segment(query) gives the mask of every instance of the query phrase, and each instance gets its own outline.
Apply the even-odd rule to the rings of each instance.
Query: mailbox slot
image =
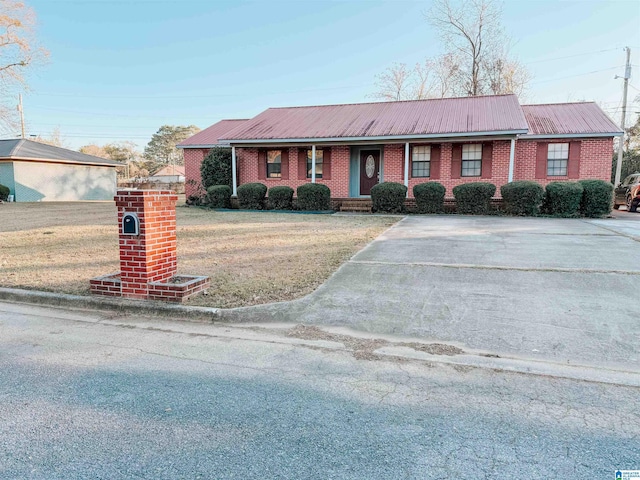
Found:
[[[138,217],[136,213],[128,212],[124,212],[122,219],[122,235],[133,235],[135,236],[139,235],[139,221]]]

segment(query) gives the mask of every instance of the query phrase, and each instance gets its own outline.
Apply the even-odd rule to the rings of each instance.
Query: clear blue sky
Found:
[[[262,1],[256,2],[168,0],[30,0],[39,20],[38,37],[50,53],[50,62],[30,76],[31,91],[23,96],[28,133],[48,136],[57,126],[69,147],[78,148],[84,144],[132,140],[142,149],[161,124],[208,126],[223,118],[251,118],[267,107],[371,101],[375,75],[396,61],[412,64],[442,51],[436,34],[424,19],[430,1]],[[503,24],[513,40],[512,52],[533,74],[526,102],[531,103],[598,100],[614,120],[619,123],[622,82],[613,78],[624,73],[624,45],[631,46],[633,70],[629,92],[630,101],[640,93],[640,1],[535,1],[507,0],[504,4]],[[640,111],[638,102],[629,111]]]

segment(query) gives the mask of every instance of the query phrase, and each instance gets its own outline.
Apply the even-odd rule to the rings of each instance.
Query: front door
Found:
[[[362,150],[360,154],[360,195],[371,195],[371,188],[379,182],[380,152],[379,150]]]

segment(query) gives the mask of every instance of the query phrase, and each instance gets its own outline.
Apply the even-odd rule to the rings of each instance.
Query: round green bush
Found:
[[[232,188],[232,162],[231,149],[227,147],[214,147],[209,151],[208,155],[204,158],[200,168],[202,185],[206,189],[211,186],[216,185],[227,185]]]
[[[307,183],[297,187],[297,201],[298,209],[308,211],[322,211],[330,209],[330,189],[326,185],[314,183]]]
[[[224,185],[214,185],[207,188],[207,203],[210,207],[215,208],[231,208],[231,197],[232,191],[230,186]]]
[[[547,185],[544,206],[545,212],[551,215],[561,217],[574,217],[578,215],[583,192],[583,186],[577,182],[552,182]]]
[[[246,183],[238,187],[237,191],[239,206],[242,209],[260,210],[264,208],[264,201],[267,190],[266,184],[258,183]]]
[[[586,217],[601,217],[610,214],[613,201],[613,193],[614,189],[613,184],[605,181],[595,180],[580,180],[579,182],[583,188],[583,192],[580,205],[580,213]]]
[[[490,202],[496,190],[496,185],[484,182],[474,182],[460,185],[453,188],[453,192],[456,202],[457,212],[461,214],[474,214],[485,215],[491,212]]]
[[[0,200],[5,201],[7,200],[8,196],[10,193],[10,189],[4,185],[0,184]]]
[[[506,212],[513,215],[538,215],[544,199],[544,190],[541,185],[533,181],[515,181],[503,185],[500,189],[503,200],[504,207]]]
[[[427,182],[418,184],[413,187],[413,192],[416,202],[418,213],[441,213],[444,209],[444,201],[446,190],[444,186],[438,182]]]
[[[372,208],[373,212],[399,213],[404,210],[404,203],[406,198],[407,188],[405,185],[394,182],[382,182],[372,187],[371,190]]]
[[[292,202],[294,191],[291,187],[285,186],[278,186],[268,189],[268,208],[278,210],[292,210]]]

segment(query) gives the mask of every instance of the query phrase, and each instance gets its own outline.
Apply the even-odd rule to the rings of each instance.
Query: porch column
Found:
[[[316,183],[316,146],[312,144],[312,168],[311,179],[312,183]]]
[[[515,138],[512,138],[511,141],[510,152],[509,163],[508,182],[513,182],[514,168],[515,146]]]
[[[404,185],[407,187],[407,191],[406,196],[409,197],[409,193],[408,189],[409,185],[409,151],[410,153],[409,142],[405,143],[405,150],[404,177]]]
[[[237,183],[236,162],[236,148],[234,145],[232,148],[232,196],[237,197]]]

